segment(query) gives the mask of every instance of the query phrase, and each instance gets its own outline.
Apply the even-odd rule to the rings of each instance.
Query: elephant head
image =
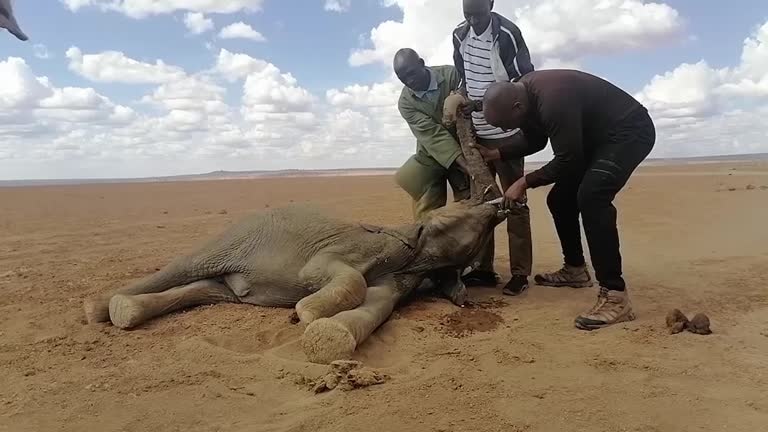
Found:
[[[411,270],[415,272],[443,268],[455,268],[459,269],[467,267],[488,242],[494,230],[506,217],[507,212],[503,210],[496,204],[483,203],[477,204],[470,199],[449,204],[442,208],[432,211],[420,222],[414,225],[412,235],[415,257]]]

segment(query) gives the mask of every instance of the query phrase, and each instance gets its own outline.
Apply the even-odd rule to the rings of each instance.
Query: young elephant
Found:
[[[158,272],[104,297],[87,300],[84,306],[88,323],[111,321],[117,327],[127,329],[173,311],[198,305],[228,302],[245,303],[269,307],[295,307],[300,320],[307,325],[301,342],[309,361],[320,363],[349,358],[358,346],[389,317],[398,301],[435,275],[454,274],[450,297],[457,303],[462,303],[466,288],[458,281],[458,270],[467,267],[505,215],[496,205],[459,202],[433,212],[422,222],[396,227],[377,227],[334,219],[318,212],[296,207],[277,209],[249,216],[191,254],[178,257]]]

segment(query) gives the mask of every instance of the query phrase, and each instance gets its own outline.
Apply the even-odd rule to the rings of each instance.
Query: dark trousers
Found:
[[[525,206],[512,208],[507,218],[506,224],[508,236],[508,244],[510,272],[512,276],[530,276],[532,269],[532,243],[529,207]],[[507,190],[512,184],[524,175],[524,158],[514,160],[498,160],[488,164],[491,173],[494,177],[498,175],[502,188],[502,192]],[[491,235],[489,244],[482,254],[480,270],[492,270],[495,252],[494,248],[495,242],[495,235]],[[478,144],[491,149],[496,149],[512,138],[503,138],[494,140],[478,139]]]
[[[615,196],[625,185],[636,168],[650,153],[655,143],[656,134],[654,125],[646,110],[640,109],[607,132],[604,138],[587,157],[587,168],[580,176],[556,182],[546,199],[561,243],[565,263],[574,266],[585,265],[579,220],[581,216],[596,277],[601,286],[613,290],[624,290],[625,282],[622,276],[622,262],[617,225],[617,211],[613,203]]]

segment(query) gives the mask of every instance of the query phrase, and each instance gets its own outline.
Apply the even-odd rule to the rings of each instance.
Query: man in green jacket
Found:
[[[455,202],[470,196],[470,181],[466,164],[455,129],[448,129],[442,123],[444,101],[459,84],[459,76],[454,66],[448,65],[427,67],[424,61],[413,49],[403,48],[396,53],[393,64],[395,73],[405,86],[401,93],[398,104],[399,111],[417,140],[417,150],[397,172],[395,178],[398,185],[412,197],[414,219],[419,220],[431,211],[447,205],[447,182],[451,185]],[[482,284],[487,281],[482,280],[478,283],[478,273],[474,270],[462,278],[467,286]],[[481,263],[479,268],[492,268],[492,263]],[[487,251],[483,256],[492,257]]]

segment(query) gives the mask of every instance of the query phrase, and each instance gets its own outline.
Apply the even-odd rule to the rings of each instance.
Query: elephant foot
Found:
[[[99,298],[87,299],[85,300],[83,305],[85,318],[88,324],[102,323],[110,321],[109,304],[111,299],[103,297],[97,297]]]
[[[144,308],[140,301],[132,296],[124,295],[114,295],[109,302],[109,317],[113,325],[122,329],[129,329],[138,325],[144,321]]]
[[[468,292],[466,287],[464,283],[460,280],[459,280],[450,286],[444,287],[443,292],[446,296],[454,305],[458,306],[462,306],[466,303],[468,296]]]
[[[302,348],[309,361],[313,363],[324,364],[329,364],[334,361],[339,360],[346,360],[350,359],[356,348],[357,343],[351,332],[342,324],[332,319],[322,318],[311,323],[306,329],[302,337]]]

